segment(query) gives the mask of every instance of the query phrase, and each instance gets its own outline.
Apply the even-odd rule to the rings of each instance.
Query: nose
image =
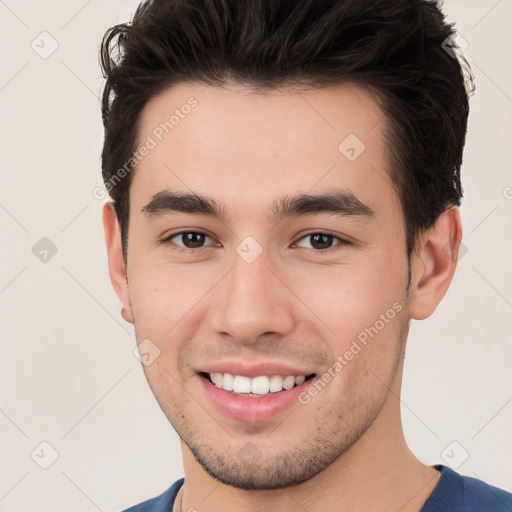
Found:
[[[220,296],[216,294],[218,302],[210,312],[215,332],[224,336],[228,335],[235,341],[241,344],[250,345],[258,342],[263,335],[286,335],[293,330],[295,322],[293,311],[293,294],[283,283],[278,277],[279,271],[273,268],[269,268],[269,260],[264,253],[250,264],[237,254],[234,255],[232,269],[221,282]]]

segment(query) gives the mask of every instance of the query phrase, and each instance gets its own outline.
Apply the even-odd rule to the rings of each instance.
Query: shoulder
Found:
[[[123,511],[124,512],[167,512],[171,511],[177,494],[184,482],[184,478],[181,478],[165,491],[158,496],[133,506]]]
[[[486,483],[478,479],[466,476],[462,476],[466,504],[468,511],[477,511],[487,510],[495,512],[507,511],[512,511],[512,494],[504,490]]]
[[[507,512],[512,511],[512,494],[504,490],[486,483],[476,478],[461,475],[453,470],[446,466],[439,465],[434,467],[441,472],[441,476],[437,485],[433,492],[425,504],[421,512]]]

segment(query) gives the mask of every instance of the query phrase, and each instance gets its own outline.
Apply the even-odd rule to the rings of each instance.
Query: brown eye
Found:
[[[329,249],[336,245],[344,244],[344,240],[334,235],[327,233],[313,233],[305,236],[300,239],[309,241],[310,247],[305,247],[317,250],[324,250]],[[338,243],[332,243],[336,241]]]
[[[213,240],[204,233],[191,231],[189,232],[183,232],[172,235],[166,239],[166,242],[172,243],[182,248],[189,249],[198,249],[204,247],[207,239],[211,241]]]

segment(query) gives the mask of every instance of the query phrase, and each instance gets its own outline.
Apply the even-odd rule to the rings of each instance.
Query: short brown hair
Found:
[[[467,63],[461,54],[456,58],[453,49],[454,28],[446,20],[434,1],[412,0],[149,0],[139,5],[131,22],[117,25],[107,31],[102,41],[101,64],[106,81],[103,93],[102,108],[105,137],[102,155],[103,180],[114,203],[121,227],[124,259],[127,264],[129,189],[133,173],[129,172],[112,187],[113,179],[120,168],[126,168],[136,148],[141,113],[150,99],[165,89],[184,82],[197,82],[221,87],[230,79],[256,90],[298,85],[319,87],[346,82],[357,82],[375,91],[387,115],[389,171],[401,200],[405,221],[408,256],[412,252],[419,232],[432,226],[440,214],[451,205],[459,205],[462,195],[460,172],[469,109],[468,96],[473,87],[473,79]]]

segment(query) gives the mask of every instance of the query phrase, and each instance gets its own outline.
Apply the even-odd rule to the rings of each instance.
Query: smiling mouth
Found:
[[[200,375],[218,388],[237,396],[254,398],[261,397],[265,397],[292,389],[315,377],[317,374],[283,376],[279,375],[265,376],[264,375],[251,378],[240,375],[233,375],[229,373],[211,373],[201,372]]]

